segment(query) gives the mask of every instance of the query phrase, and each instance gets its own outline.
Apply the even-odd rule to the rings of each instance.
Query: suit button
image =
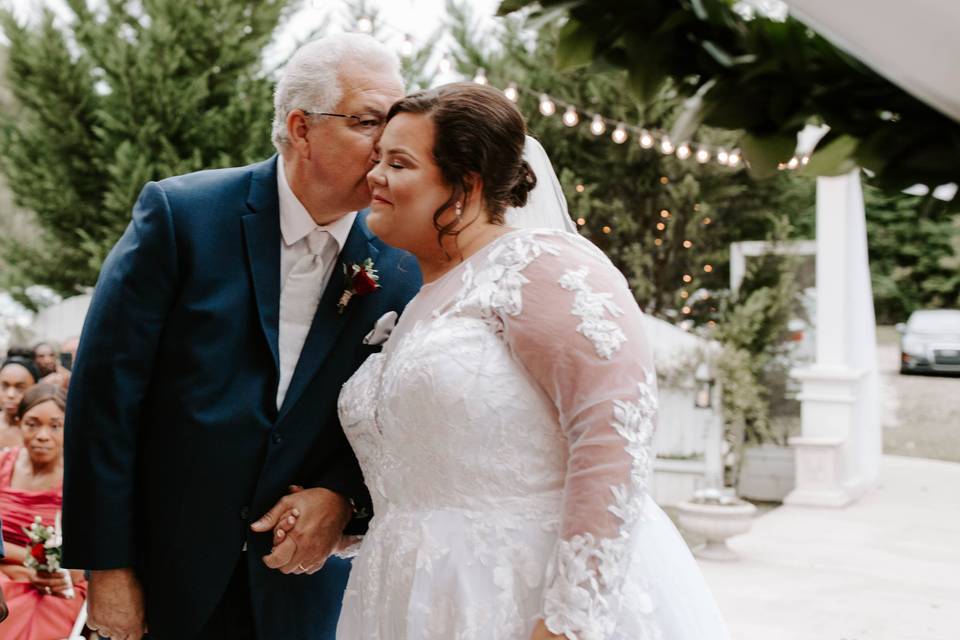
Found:
[[[248,506],[243,506],[239,512],[239,516],[241,520],[245,521],[249,520],[250,510]]]
[[[274,444],[279,444],[283,441],[283,437],[282,436],[279,432],[275,432],[272,436],[272,440]]]

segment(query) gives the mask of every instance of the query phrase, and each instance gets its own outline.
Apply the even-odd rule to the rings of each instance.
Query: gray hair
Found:
[[[341,33],[318,39],[304,45],[297,50],[288,63],[274,91],[274,116],[272,128],[272,141],[279,152],[289,142],[286,123],[287,117],[292,110],[299,109],[322,112],[331,112],[343,96],[340,75],[341,67],[349,61],[365,68],[383,68],[395,72],[400,78],[400,62],[396,55],[381,43],[369,35],[350,33]]]

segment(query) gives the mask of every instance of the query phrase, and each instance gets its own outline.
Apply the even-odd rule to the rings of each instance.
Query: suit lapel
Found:
[[[276,164],[278,155],[254,167],[246,206],[253,212],[242,217],[248,258],[261,325],[270,349],[277,375],[279,375],[278,338],[280,286],[280,247],[279,202],[277,192],[277,173]]]
[[[344,290],[344,265],[359,264],[368,258],[376,261],[378,250],[371,242],[373,237],[365,225],[366,212],[362,212],[357,217],[343,247],[326,288],[319,302],[312,324],[305,341],[289,387],[278,417],[278,423],[283,420],[320,368],[334,346],[339,335],[362,302],[362,298],[354,297],[341,315],[337,308],[337,304]]]

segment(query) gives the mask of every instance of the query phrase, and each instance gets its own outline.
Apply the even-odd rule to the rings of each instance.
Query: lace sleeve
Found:
[[[549,240],[558,251],[544,251],[525,268],[521,308],[502,314],[505,339],[516,357],[554,403],[569,450],[560,537],[548,570],[544,599],[544,617],[548,628],[573,640],[598,640],[611,637],[622,598],[623,578],[627,570],[630,532],[641,516],[652,456],[651,445],[655,426],[657,401],[651,355],[642,330],[641,313],[622,276],[600,251],[581,238],[562,234]]]

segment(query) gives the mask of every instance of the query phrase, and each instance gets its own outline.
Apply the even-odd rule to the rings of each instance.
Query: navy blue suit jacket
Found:
[[[248,167],[199,172],[146,184],[135,206],[132,221],[104,263],[83,330],[69,394],[66,423],[63,523],[65,565],[82,569],[136,568],[145,589],[150,637],[194,637],[219,602],[246,543],[252,603],[260,638],[332,639],[350,563],[332,558],[315,576],[286,575],[267,569],[260,558],[270,550],[271,535],[251,533],[248,525],[285,495],[290,484],[328,488],[351,498],[362,507],[370,504],[361,473],[337,418],[336,403],[341,386],[373,350],[361,343],[378,318],[390,310],[400,311],[421,285],[414,257],[381,243],[367,228],[363,211],[357,218],[319,305],[282,408],[276,409],[281,238],[275,157]],[[382,288],[367,296],[355,296],[341,315],[336,305],[344,289],[343,265],[373,259]],[[362,532],[367,522],[355,518],[347,531]]]

